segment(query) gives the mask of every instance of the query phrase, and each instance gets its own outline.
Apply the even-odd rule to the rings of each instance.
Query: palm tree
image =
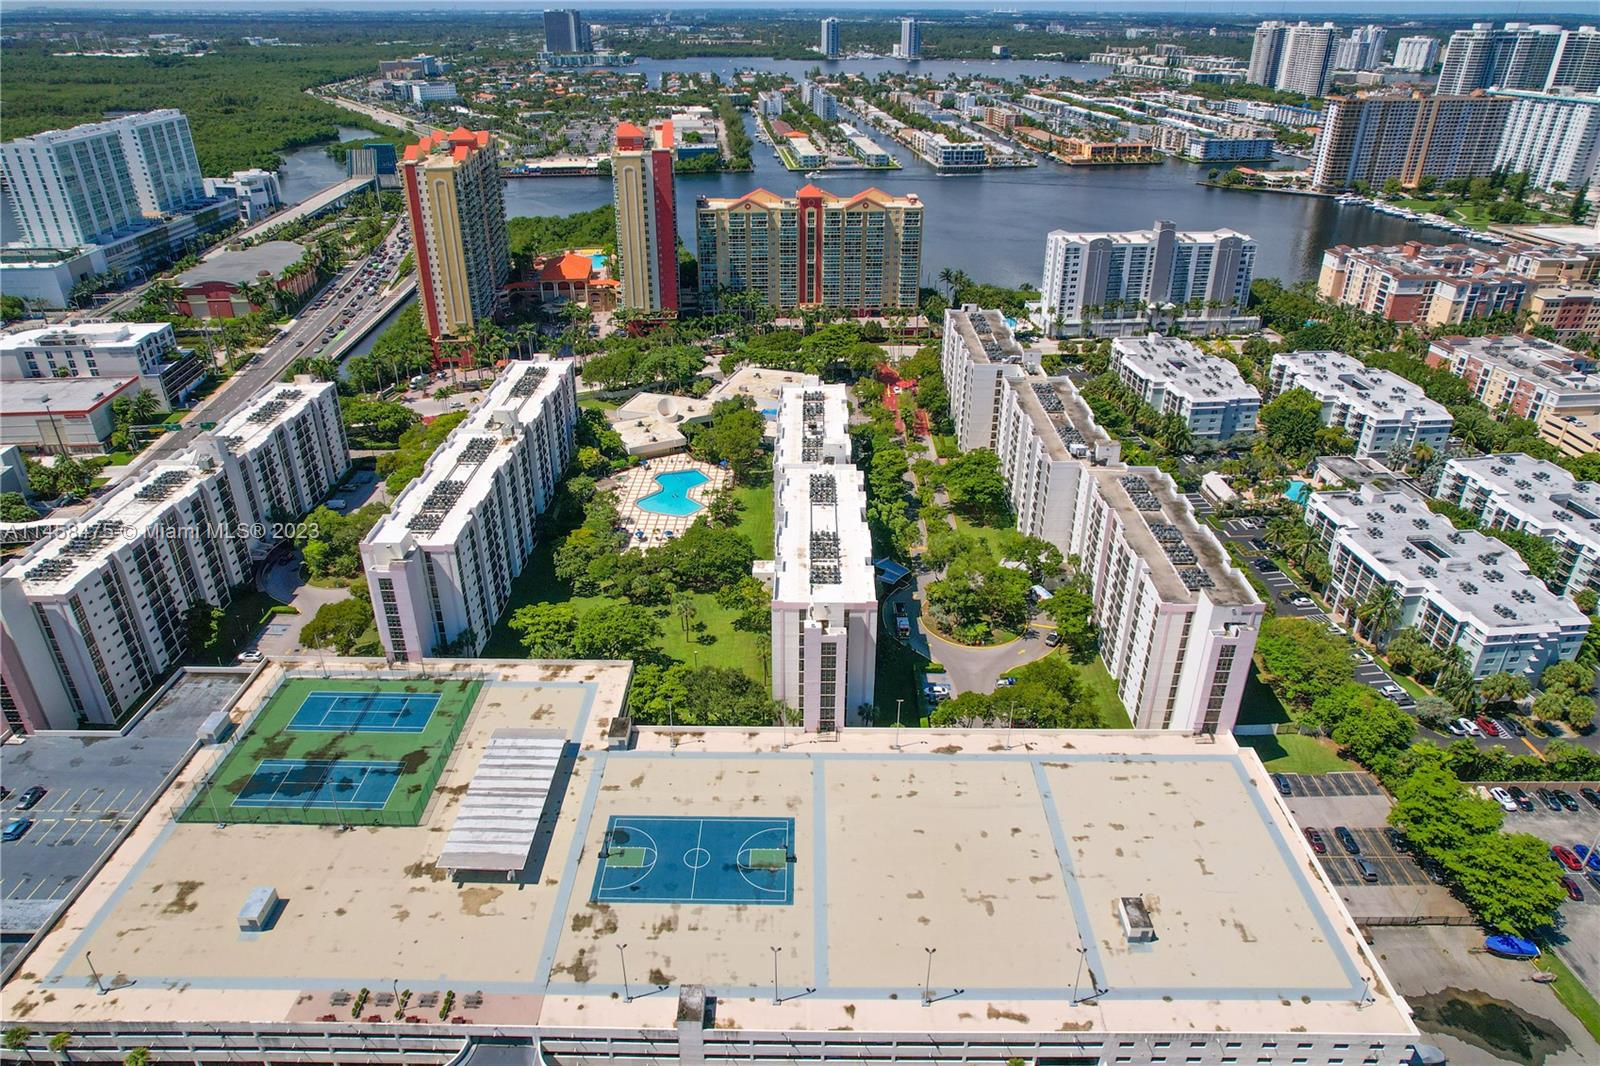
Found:
[[[1272,520],[1268,525],[1265,539],[1298,566],[1304,566],[1314,540],[1310,528],[1304,523],[1289,515]]]
[[[1488,704],[1512,704],[1524,698],[1530,693],[1530,684],[1526,678],[1502,671],[1487,676],[1478,685],[1479,694]]]
[[[68,1052],[72,1039],[72,1033],[63,1031],[56,1033],[50,1038],[48,1046],[57,1057],[59,1061],[67,1061],[69,1057]]]
[[[1476,682],[1466,664],[1465,656],[1459,647],[1453,647],[1447,655],[1447,662],[1440,672],[1435,687],[1438,695],[1447,700],[1459,715],[1468,716],[1477,708],[1478,694]]]
[[[952,299],[955,291],[955,272],[950,268],[947,267],[940,270],[937,276],[939,282],[947,287],[949,295]]]
[[[673,598],[673,605],[683,631],[685,640],[689,638],[690,627],[697,614],[697,609],[692,594],[685,592],[679,592]]]
[[[1356,610],[1356,617],[1362,624],[1365,637],[1381,648],[1387,643],[1387,639],[1399,619],[1402,605],[1398,594],[1393,585],[1385,583],[1374,587]]]
[[[30,1051],[26,1048],[31,1034],[27,1027],[19,1024],[11,1026],[4,1031],[3,1046],[8,1051],[22,1051],[27,1057],[29,1062],[33,1061]]]

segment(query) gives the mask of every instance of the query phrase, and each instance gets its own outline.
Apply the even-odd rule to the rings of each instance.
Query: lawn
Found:
[[[579,400],[579,407],[604,413],[617,409],[621,404],[616,401],[607,400],[597,397],[586,397]]]
[[[773,486],[770,481],[763,485],[747,485],[734,488],[732,492],[742,505],[736,530],[745,534],[755,548],[757,558],[772,558],[775,549],[774,530]]]
[[[1235,737],[1242,746],[1255,749],[1270,772],[1316,774],[1343,771],[1359,771],[1360,767],[1339,757],[1332,743],[1315,737],[1292,733],[1276,735]]]
[[[957,531],[975,536],[982,540],[988,545],[996,560],[1003,560],[1005,555],[1002,544],[1014,531],[1014,526],[1008,524],[1001,526],[988,526],[974,523],[952,512],[950,519]]]
[[[686,635],[673,606],[647,607],[661,625],[664,634],[660,646],[664,654],[695,666],[734,666],[766,685],[770,680],[770,665],[766,658],[763,635],[732,628],[738,612],[718,606],[713,593],[692,594],[696,614]],[[519,607],[534,603],[570,603],[581,612],[592,608],[627,603],[624,599],[606,596],[575,596],[553,573],[554,544],[545,539],[538,544],[523,571],[513,583],[507,609],[491,633],[481,656],[488,658],[527,658],[527,653],[508,621]],[[741,516],[741,528],[756,528],[764,520],[770,555],[771,514],[752,505]],[[739,492],[765,493],[770,502],[770,487]]]
[[[285,679],[179,819],[186,821],[315,824],[418,825],[427,802],[478,695],[481,682],[460,680],[359,680],[313,677]],[[264,759],[396,762],[401,766],[398,779],[383,808],[368,810],[293,805],[236,807],[232,805]],[[309,693],[332,692],[438,693],[439,700],[421,732],[383,732],[291,731],[287,728]]]
[[[1133,727],[1128,714],[1118,694],[1115,681],[1109,673],[1102,659],[1097,656],[1092,662],[1080,668],[1079,676],[1090,693],[1099,718],[1100,728],[1115,729],[1127,729]]]

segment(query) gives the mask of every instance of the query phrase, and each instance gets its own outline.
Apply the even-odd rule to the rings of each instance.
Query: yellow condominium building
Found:
[[[469,336],[478,320],[490,317],[498,306],[510,269],[502,185],[492,132],[463,129],[428,137],[406,148],[401,170],[415,252],[423,319],[431,338]]]
[[[821,305],[870,314],[893,308],[914,308],[918,301],[923,240],[923,204],[916,195],[892,196],[873,187],[849,197],[834,196],[809,183],[792,198],[783,198],[763,188],[737,198],[699,198],[697,206],[697,250],[702,298],[713,305],[724,294],[757,292],[778,309]]]
[[[616,265],[621,277],[621,308],[645,312],[673,314],[679,309],[679,296],[674,195],[674,133],[671,119],[654,123],[649,132],[628,121],[617,126],[611,158],[617,233]]]

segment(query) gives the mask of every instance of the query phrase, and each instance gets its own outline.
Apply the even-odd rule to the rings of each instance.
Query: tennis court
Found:
[[[793,903],[794,827],[792,818],[729,817],[715,818],[660,816],[613,816],[608,822],[592,896],[592,902],[703,903],[788,905]]]
[[[247,807],[280,807],[382,810],[400,777],[401,763],[336,760],[269,759],[260,763],[231,805]]]
[[[308,693],[286,727],[290,732],[357,732],[420,733],[425,730],[440,699],[439,693],[405,693],[375,690],[367,692],[333,691],[316,691]]]

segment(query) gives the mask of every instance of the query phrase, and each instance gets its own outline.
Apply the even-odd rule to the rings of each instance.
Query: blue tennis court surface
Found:
[[[259,764],[231,805],[245,807],[282,807],[378,810],[384,807],[401,774],[401,763],[343,760],[266,759]]]
[[[788,905],[793,903],[794,835],[793,818],[754,818],[640,817],[614,816],[608,822],[592,897],[592,902],[704,903]]]
[[[439,693],[319,691],[307,695],[286,727],[291,731],[419,733],[426,728],[440,699]]]

